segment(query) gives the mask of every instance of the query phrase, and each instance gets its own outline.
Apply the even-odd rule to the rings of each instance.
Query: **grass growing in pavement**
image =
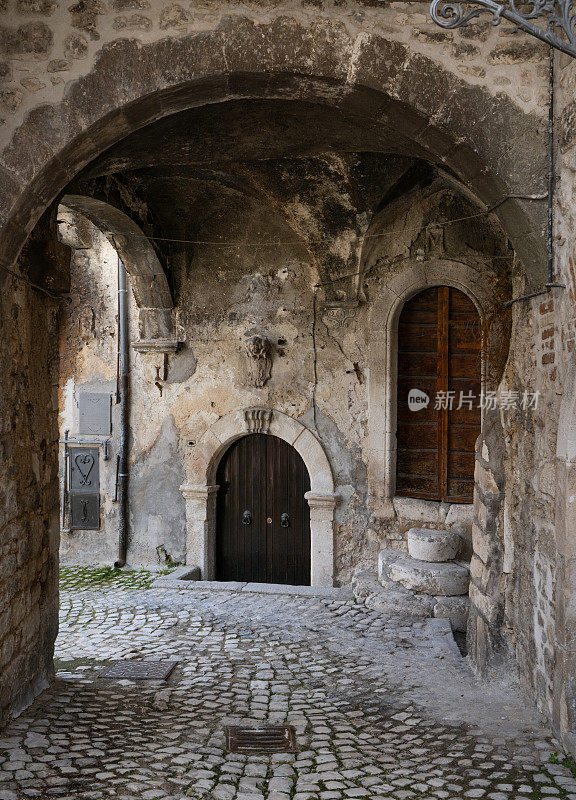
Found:
[[[566,752],[560,754],[557,752],[555,752],[550,755],[549,759],[550,763],[559,764],[567,768],[571,772],[572,776],[576,778],[576,761],[573,756],[572,756]]]
[[[66,590],[93,588],[136,589],[149,589],[154,579],[160,575],[166,575],[173,571],[170,567],[155,572],[142,568],[135,570],[117,570],[109,566],[103,567],[60,567],[60,588]]]

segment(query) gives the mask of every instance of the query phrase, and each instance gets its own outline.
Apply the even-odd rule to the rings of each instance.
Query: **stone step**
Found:
[[[449,597],[436,597],[433,612],[434,617],[439,618],[449,618],[453,631],[466,632],[470,605],[470,598],[467,596],[453,596]]]
[[[390,567],[399,559],[407,557],[404,552],[390,549],[384,549],[380,551],[378,559],[378,579],[384,586],[390,581]]]
[[[435,563],[451,561],[456,557],[463,541],[457,532],[445,530],[417,528],[413,528],[408,531],[407,538],[409,555],[413,558],[422,561]]]
[[[399,583],[405,587],[414,591],[429,595],[445,597],[463,595],[468,594],[469,582],[469,572],[466,567],[453,563],[437,563],[418,560],[408,556],[403,556],[392,563],[389,568],[389,574],[390,580]]]

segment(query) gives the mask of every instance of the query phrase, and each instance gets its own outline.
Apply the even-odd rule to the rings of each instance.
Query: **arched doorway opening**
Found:
[[[226,451],[219,464],[217,474],[218,493],[217,498],[216,574],[217,580],[233,580],[294,585],[311,585],[310,530],[310,510],[304,495],[310,491],[310,478],[303,460],[295,448],[279,437],[255,433],[238,439]]]
[[[480,316],[473,302],[464,292],[449,286],[434,286],[417,293],[405,303],[398,321],[397,438],[396,495],[452,503],[472,503],[474,491],[475,444],[481,429],[481,357],[482,341]]]

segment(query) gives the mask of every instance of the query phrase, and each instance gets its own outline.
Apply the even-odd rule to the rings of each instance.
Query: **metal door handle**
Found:
[[[242,524],[246,525],[250,525],[252,521],[251,513],[250,510],[245,510],[242,517]]]
[[[281,526],[284,527],[289,527],[290,523],[290,519],[288,513],[285,512],[281,514]]]

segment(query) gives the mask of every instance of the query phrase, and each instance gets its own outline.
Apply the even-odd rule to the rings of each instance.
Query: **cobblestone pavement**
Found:
[[[185,589],[136,589],[113,586],[62,591],[57,682],[0,735],[0,800],[54,797],[67,800],[201,798],[219,800],[344,800],[350,798],[393,798],[399,800],[461,800],[481,797],[490,800],[576,800],[576,782],[564,767],[547,761],[557,745],[513,685],[477,682],[440,621],[379,615],[350,600],[208,590],[192,586]],[[223,727],[228,724],[260,725],[290,723],[297,729],[297,752],[262,756],[227,753]],[[167,682],[135,682],[99,678],[103,666],[113,659],[155,659],[176,658],[179,663]]]

